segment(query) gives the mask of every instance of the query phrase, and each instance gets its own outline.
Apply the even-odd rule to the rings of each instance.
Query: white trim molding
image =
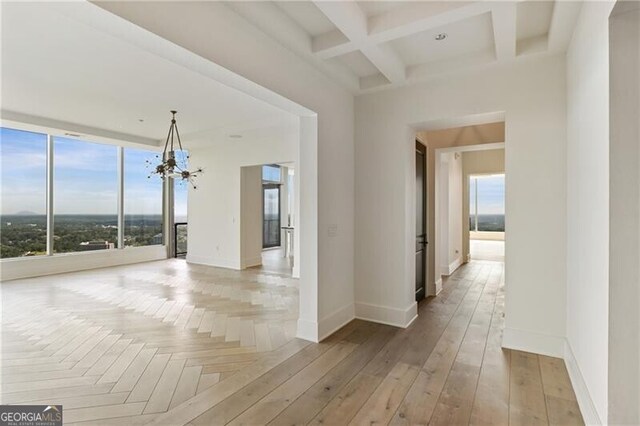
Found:
[[[140,247],[129,247],[122,249],[103,250],[57,254],[49,256],[38,256],[3,259],[0,263],[0,281],[4,281],[41,276],[72,272],[152,261],[167,259],[166,247],[162,245]]]
[[[241,264],[242,269],[244,269],[248,268],[262,265],[262,258],[261,256],[257,256],[257,257],[242,259]]]
[[[564,337],[541,334],[529,331],[510,328],[505,328],[503,332],[502,347],[504,348],[539,354],[559,358],[563,358],[565,349],[565,341]]]
[[[572,386],[574,390],[579,407],[584,421],[586,425],[602,425],[603,423],[598,414],[597,410],[589,392],[587,385],[581,372],[570,345],[568,341],[565,338],[564,352],[564,356],[563,356]]]
[[[238,260],[231,260],[219,258],[215,258],[204,256],[200,256],[189,254],[188,253],[186,259],[187,263],[209,266],[230,269],[237,270],[241,270],[241,266]]]
[[[443,287],[443,282],[441,276],[435,283],[435,296],[437,296],[442,291]]]
[[[398,327],[405,328],[409,326],[417,317],[417,303],[413,302],[410,306],[403,310],[389,307],[359,302],[355,302],[355,317],[359,319]]]
[[[459,268],[462,264],[462,256],[458,256],[455,260],[448,265],[442,266],[442,275],[449,276]]]
[[[319,341],[322,341],[350,322],[355,319],[355,308],[353,304],[348,304],[335,310],[331,313],[320,319],[318,326]]]
[[[318,323],[312,321],[306,320],[299,318],[297,322],[297,330],[296,337],[305,340],[313,342],[319,342],[318,335]]]

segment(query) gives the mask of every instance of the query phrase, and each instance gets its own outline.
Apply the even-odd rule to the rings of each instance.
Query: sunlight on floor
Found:
[[[504,241],[476,240],[470,240],[470,255],[472,260],[483,260],[500,261],[504,262]]]

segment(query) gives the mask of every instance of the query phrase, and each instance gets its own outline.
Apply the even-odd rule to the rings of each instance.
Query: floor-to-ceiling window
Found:
[[[469,217],[470,242],[469,247],[471,259],[500,261],[504,260],[505,203],[505,177],[503,173],[493,175],[476,175],[470,176],[469,185],[469,204],[470,208]]]
[[[46,254],[47,244],[47,218],[46,214],[47,198],[47,135],[43,134],[5,128],[0,128],[0,230],[1,242],[0,257],[5,258],[42,255]]]
[[[74,139],[54,137],[53,143],[54,185],[54,231],[53,252],[58,253],[112,249],[117,248],[118,227],[118,147],[113,145],[96,144]]]
[[[158,153],[154,151],[124,148],[124,245],[128,247],[133,246],[143,246],[163,244],[163,211],[162,180],[155,175],[150,176],[149,166],[158,163]]]
[[[122,248],[126,246],[142,246],[163,244],[163,180],[150,173],[159,156],[157,150],[125,148],[121,146],[0,127],[0,206],[1,258],[10,258]]]
[[[505,179],[503,174],[498,175],[485,175],[471,176],[469,185],[470,191],[470,198],[469,202],[470,208],[470,230],[484,232],[504,232],[505,226]]]
[[[263,248],[277,247],[281,245],[280,236],[281,238],[280,186],[282,178],[280,167],[275,165],[268,165],[263,167]]]
[[[190,182],[179,179],[174,179],[174,222],[175,256],[183,256],[187,254],[188,244],[187,202]],[[184,161],[188,164],[188,155],[184,151],[176,153],[177,156],[181,156]]]

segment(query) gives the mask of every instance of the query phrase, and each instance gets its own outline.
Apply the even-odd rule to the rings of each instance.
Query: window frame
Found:
[[[71,129],[62,129],[3,119],[0,123],[0,127],[15,130],[42,134],[46,136],[46,254],[41,256],[24,256],[1,258],[0,263],[9,262],[31,262],[54,257],[82,256],[95,255],[106,252],[114,252],[122,250],[147,250],[159,247],[168,250],[168,231],[167,220],[170,216],[168,199],[173,197],[173,178],[165,179],[162,184],[162,221],[163,243],[149,246],[124,246],[124,147],[162,153],[162,147],[150,145],[144,143],[98,136],[85,132],[85,127],[81,130]],[[55,162],[54,137],[61,137],[89,143],[117,146],[117,192],[118,238],[116,248],[109,250],[81,251],[54,253],[54,205],[55,191],[54,178]]]
[[[262,176],[261,176],[263,184],[281,184],[283,179],[282,172],[282,168],[280,165],[276,164],[264,164],[266,165],[262,165],[262,170],[261,172]],[[279,173],[279,178],[280,179],[276,180],[265,179],[264,175],[264,171],[266,167],[271,168],[278,169]]]

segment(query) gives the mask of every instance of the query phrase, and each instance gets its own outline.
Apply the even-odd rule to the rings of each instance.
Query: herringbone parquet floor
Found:
[[[65,424],[83,421],[116,418],[143,415],[135,420],[143,422],[176,406],[289,342],[295,337],[298,303],[297,281],[284,275],[254,270],[240,272],[189,265],[181,260],[165,261],[24,280],[2,284],[2,404],[49,403],[53,400],[64,407]]]

